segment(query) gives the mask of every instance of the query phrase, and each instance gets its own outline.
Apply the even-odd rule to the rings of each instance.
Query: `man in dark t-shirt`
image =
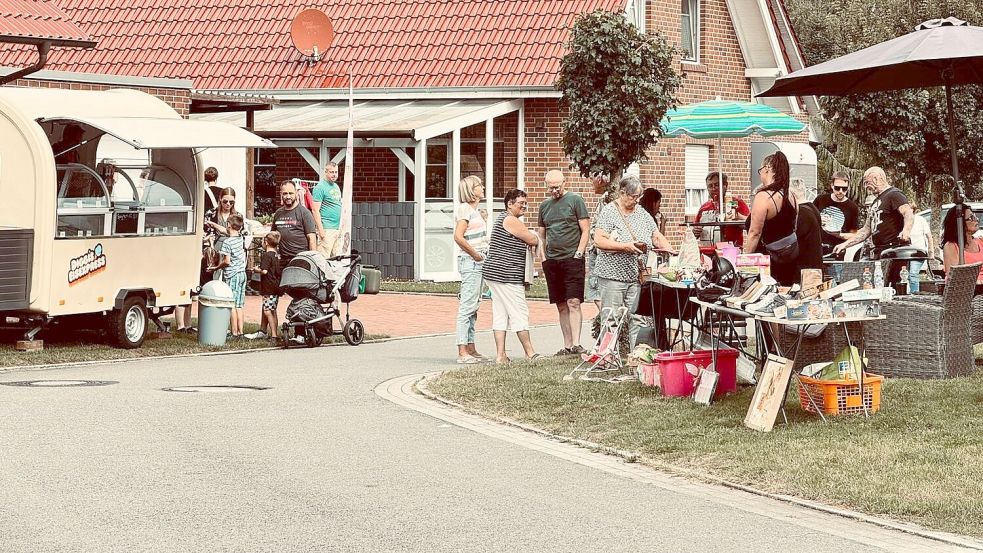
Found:
[[[281,267],[285,267],[299,252],[316,250],[316,223],[312,214],[307,208],[299,203],[296,186],[290,179],[281,183],[281,198],[283,206],[275,212],[272,228],[280,233],[281,238],[278,248]]]
[[[834,253],[838,253],[855,244],[866,241],[871,258],[877,259],[882,251],[888,248],[909,244],[911,231],[914,221],[914,212],[904,193],[889,184],[885,172],[879,167],[872,167],[864,173],[863,181],[868,192],[876,196],[868,211],[866,223],[853,237],[834,247]],[[887,278],[888,283],[897,282],[901,264],[893,263]]]
[[[829,194],[822,195],[815,200],[814,204],[820,213],[822,224],[822,242],[825,252],[831,251],[833,247],[853,237],[859,226],[859,206],[847,195],[849,187],[849,176],[844,172],[835,172],[832,177]]]

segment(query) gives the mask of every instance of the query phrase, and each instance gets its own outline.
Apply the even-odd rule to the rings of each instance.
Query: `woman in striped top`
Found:
[[[477,206],[484,196],[484,187],[480,178],[476,176],[469,176],[459,181],[458,190],[461,202],[456,213],[454,239],[460,250],[458,258],[458,269],[461,276],[461,281],[456,329],[458,352],[457,364],[473,364],[489,360],[477,352],[475,346],[475,329],[482,284],[482,267],[488,247],[487,224]]]
[[[534,359],[540,357],[534,350],[529,336],[528,307],[525,297],[525,268],[527,248],[539,246],[539,239],[535,232],[530,231],[520,220],[528,207],[527,195],[523,190],[514,189],[507,192],[504,198],[506,209],[495,221],[492,229],[488,253],[483,266],[483,275],[492,292],[493,328],[497,351],[496,362],[500,363],[509,362],[505,348],[506,331],[511,330],[516,333],[527,358]]]

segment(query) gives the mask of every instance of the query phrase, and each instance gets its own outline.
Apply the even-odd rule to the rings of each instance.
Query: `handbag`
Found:
[[[795,260],[799,254],[799,246],[796,232],[798,213],[798,209],[796,209],[795,218],[792,231],[789,235],[764,245],[766,250],[771,258],[772,262],[783,263],[787,263]],[[787,203],[791,206],[786,197],[783,201]]]
[[[638,267],[638,280],[640,284],[644,284],[648,282],[651,277],[651,271],[642,257],[638,256],[636,259]],[[620,207],[620,206],[615,205],[624,222],[628,231],[632,238],[633,242],[640,242],[635,235],[628,220],[625,216]]]

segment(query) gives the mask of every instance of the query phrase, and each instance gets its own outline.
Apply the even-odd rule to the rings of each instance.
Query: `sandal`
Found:
[[[510,358],[507,357],[500,361],[496,360],[496,364],[503,365],[510,365],[512,361]]]
[[[476,364],[481,363],[484,361],[477,357],[467,357],[463,358],[457,358],[457,364]]]
[[[546,357],[538,353],[536,353],[526,359],[531,360],[536,360],[543,359]]]

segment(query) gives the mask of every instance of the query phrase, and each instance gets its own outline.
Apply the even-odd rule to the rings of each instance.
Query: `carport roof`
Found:
[[[519,110],[523,100],[476,99],[472,100],[361,100],[354,102],[354,133],[356,137],[369,138],[409,137],[418,140],[427,139]],[[311,103],[281,103],[271,110],[256,112],[252,132],[267,138],[340,138],[346,135],[348,127],[348,103],[345,99]],[[194,118],[243,125],[243,115],[236,113],[197,114]]]
[[[70,17],[53,3],[41,0],[0,0],[0,42],[11,42],[33,44],[48,42],[55,46],[73,46],[91,48],[97,44],[69,18]]]

